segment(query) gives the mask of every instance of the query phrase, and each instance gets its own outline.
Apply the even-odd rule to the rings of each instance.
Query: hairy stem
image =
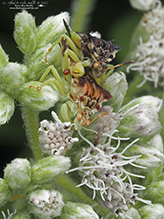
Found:
[[[72,21],[71,25],[72,29],[78,32],[84,32],[86,30],[86,26],[88,22],[89,18],[89,14],[93,11],[96,1],[97,0],[74,0],[72,8]]]
[[[33,153],[35,159],[37,160],[41,158],[42,158],[41,151],[39,145],[38,131],[39,127],[39,123],[38,116],[39,112],[28,109],[24,107],[21,108],[22,114],[22,116],[24,123],[26,134],[28,141],[30,147]]]

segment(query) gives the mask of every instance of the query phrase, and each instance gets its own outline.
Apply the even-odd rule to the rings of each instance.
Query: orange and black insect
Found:
[[[78,107],[78,113],[77,118],[79,122],[83,125],[87,125],[91,124],[94,120],[101,116],[105,115],[109,112],[106,112],[96,117],[91,121],[90,120],[91,114],[93,114],[97,112],[101,107],[103,102],[107,101],[112,97],[109,91],[106,90],[96,83],[96,81],[88,74],[86,74],[80,77],[76,77],[72,76],[70,91],[69,95],[72,100],[72,101],[76,103]]]

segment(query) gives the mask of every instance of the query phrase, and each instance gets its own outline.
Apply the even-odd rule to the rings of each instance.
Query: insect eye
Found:
[[[96,69],[98,69],[99,65],[98,63],[94,63],[93,67]]]
[[[70,73],[70,69],[65,69],[63,72],[64,75],[68,75]]]

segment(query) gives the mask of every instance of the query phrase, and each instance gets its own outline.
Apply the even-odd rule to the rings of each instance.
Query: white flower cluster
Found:
[[[161,2],[158,2],[158,3],[157,7],[152,10],[152,11],[145,13],[143,18],[141,24],[144,27],[146,32],[150,35],[149,39],[145,43],[142,38],[141,36],[140,39],[140,44],[137,48],[136,56],[137,60],[136,62],[128,66],[127,70],[129,73],[129,70],[139,71],[140,73],[144,78],[143,82],[138,86],[142,86],[146,81],[150,81],[154,82],[154,86],[157,87],[158,85],[163,86],[164,86],[164,61],[163,63],[164,57],[164,7],[162,7]]]
[[[138,86],[142,86],[146,81],[150,81],[154,82],[154,86],[157,87],[159,83],[160,86],[164,86],[164,61],[163,63],[164,57],[164,38],[160,40],[155,39],[155,38],[152,34],[149,39],[146,43],[143,43],[143,41],[141,37],[140,40],[140,44],[137,49],[136,58],[137,56],[137,61],[127,67],[127,69],[128,73],[130,69],[135,71],[139,71],[140,73],[144,78],[143,82]]]
[[[164,36],[164,8],[161,3],[160,1],[156,1],[158,2],[157,7],[156,7],[151,11],[148,12],[144,14],[142,21],[142,26],[144,26],[145,27],[147,32],[154,36],[155,39],[159,40],[163,38]]]
[[[111,133],[116,129],[117,129],[118,125],[119,125],[121,120],[123,117],[121,114],[113,112],[113,109],[109,106],[104,106],[98,110],[100,111],[99,112],[101,116],[101,113],[109,112],[105,115],[100,117],[95,121],[93,125],[94,129],[94,130],[99,132],[101,130],[102,133],[106,133],[110,134]]]
[[[57,191],[53,190],[49,191],[50,190],[36,190],[36,191],[31,193],[30,195],[29,202],[30,203],[32,212],[40,218],[43,219],[45,218],[50,219],[59,216],[64,205],[63,198],[61,194]]]
[[[136,193],[134,193],[134,190],[141,190],[146,189],[142,186],[132,184],[131,176],[139,178],[144,178],[144,176],[134,174],[127,171],[124,167],[129,164],[135,167],[144,168],[144,167],[134,164],[135,160],[141,156],[126,157],[123,155],[126,150],[135,143],[138,139],[134,140],[133,142],[126,146],[126,148],[120,152],[116,152],[120,145],[120,138],[115,138],[111,136],[106,144],[102,145],[100,144],[95,147],[94,145],[81,135],[80,131],[79,134],[86,142],[90,144],[90,148],[84,148],[79,163],[79,167],[72,169],[66,172],[72,172],[78,170],[80,175],[82,176],[82,182],[78,186],[86,185],[88,187],[93,190],[93,199],[95,198],[96,192],[100,193],[101,198],[103,201],[105,206],[109,209],[111,213],[115,213],[117,215],[124,213],[124,211],[128,209],[128,204],[130,203],[135,204],[135,200],[141,200],[149,204],[151,203],[138,198]],[[111,147],[111,142],[113,139],[117,139],[118,143],[116,147]]]
[[[71,132],[70,130],[72,125],[70,122],[66,122],[62,123],[59,119],[56,113],[52,111],[52,115],[54,119],[57,122],[50,122],[46,120],[43,120],[41,123],[41,127],[39,128],[40,134],[39,139],[42,145],[42,152],[46,154],[53,155],[59,155],[63,153],[69,148],[71,147],[73,143],[78,141],[78,138],[72,138],[71,136]]]

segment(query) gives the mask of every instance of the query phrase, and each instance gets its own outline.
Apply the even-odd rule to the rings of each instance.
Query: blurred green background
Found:
[[[94,5],[92,13],[90,14],[90,18],[85,30],[86,31],[97,31],[101,33],[103,39],[108,40],[115,40],[114,43],[118,45],[123,47],[121,51],[117,54],[117,58],[114,60],[113,64],[123,62],[128,50],[131,36],[142,15],[142,12],[137,11],[132,8],[131,7],[128,0],[97,0]],[[18,103],[17,104],[16,111],[8,124],[3,125],[0,129],[0,177],[3,177],[3,170],[7,163],[8,163],[13,159],[17,157],[31,157],[31,152],[27,144],[27,142]],[[14,22],[14,17],[16,13],[22,11],[15,9],[9,9],[9,2],[15,2],[7,0],[5,1],[1,1],[0,6],[0,42],[3,48],[10,57],[10,62],[22,62],[23,57],[16,44],[13,38]],[[72,10],[72,6],[73,0],[61,0],[59,1],[55,0],[39,1],[42,2],[46,2],[45,7],[39,8],[40,9],[26,10],[30,13],[35,17],[37,25],[40,25],[42,21],[48,17],[48,16],[55,15],[63,11],[69,11],[71,16]],[[41,115],[41,119],[47,119],[51,112],[43,112]],[[32,1],[36,3],[38,1]]]

